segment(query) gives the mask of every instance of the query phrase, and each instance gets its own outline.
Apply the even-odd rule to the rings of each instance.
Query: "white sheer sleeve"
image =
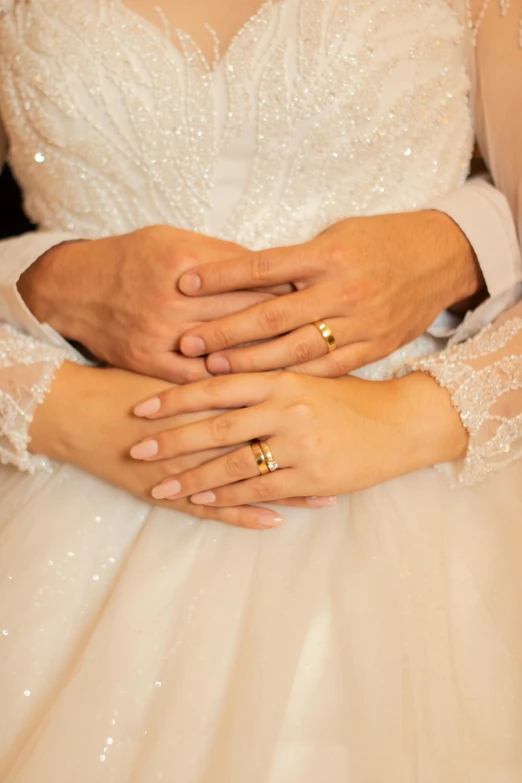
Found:
[[[41,403],[50,387],[57,368],[67,359],[78,360],[77,355],[64,341],[34,319],[37,331],[44,340],[22,333],[12,283],[13,271],[19,269],[33,252],[33,260],[38,257],[38,251],[50,241],[49,247],[56,242],[56,237],[48,237],[42,242],[41,236],[35,235],[0,242],[0,463],[14,465],[21,470],[32,472],[49,469],[50,463],[45,458],[32,455],[27,450],[29,439],[28,431],[36,406]],[[5,153],[5,138],[0,126],[0,171]],[[28,320],[30,332],[32,321]]]
[[[471,485],[515,461],[522,458],[522,301],[470,340],[453,346],[438,354],[416,361],[412,369],[428,372],[444,387],[450,392],[453,404],[470,436],[467,454],[462,462],[446,466],[455,484]]]
[[[457,483],[470,485],[522,457],[522,301],[518,301],[496,321],[467,342],[449,346],[443,353],[415,362],[412,369],[428,372],[451,393],[453,403],[470,435],[469,447],[465,461],[452,467]],[[517,225],[519,244],[522,234],[522,0],[497,0],[463,0],[460,8],[468,27],[473,58],[475,115],[479,143],[496,185],[508,199]]]

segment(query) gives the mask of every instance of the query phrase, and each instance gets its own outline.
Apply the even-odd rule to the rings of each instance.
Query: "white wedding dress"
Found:
[[[318,511],[289,509],[286,527],[266,533],[246,531],[154,508],[73,467],[26,455],[27,424],[56,367],[71,351],[46,325],[22,323],[6,293],[0,337],[0,454],[5,465],[0,468],[0,778],[3,783],[426,783],[519,783],[522,779],[522,466],[522,314],[520,305],[483,334],[422,365],[448,386],[472,433],[468,460],[456,469],[461,486],[452,490],[448,476],[431,468],[341,499],[337,507]],[[0,105],[12,165],[23,187],[27,209],[43,231],[5,243],[0,252],[0,275],[6,285],[24,259],[67,237],[96,237],[163,222],[234,240],[253,248],[302,242],[343,217],[423,208],[461,188],[467,175],[474,130],[469,100],[470,30],[444,0],[268,0],[234,38],[225,56],[210,68],[188,35],[176,40],[117,0],[0,0]],[[505,78],[488,82],[487,57],[475,86],[476,106],[488,84],[501,121],[497,126],[483,110],[474,112],[491,166],[520,221],[520,99],[508,80],[521,76],[516,1],[503,20],[493,5],[481,17],[484,35],[507,36],[496,65]],[[364,373],[382,379],[441,347],[440,340],[428,335]],[[462,327],[491,318],[491,301]],[[496,246],[499,256],[508,253],[508,239]]]

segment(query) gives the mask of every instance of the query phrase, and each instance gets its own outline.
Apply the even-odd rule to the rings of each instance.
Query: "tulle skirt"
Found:
[[[152,507],[67,465],[52,474],[32,478],[3,467],[0,473],[0,780],[4,783],[438,783],[521,783],[522,774],[522,467],[521,462],[474,489],[450,490],[444,477],[429,469],[341,499],[337,507],[319,511],[291,510],[286,527],[261,533],[231,528]]]

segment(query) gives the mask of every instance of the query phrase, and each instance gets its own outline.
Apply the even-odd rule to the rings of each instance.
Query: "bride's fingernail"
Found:
[[[134,414],[139,417],[145,417],[153,415],[159,412],[161,408],[161,401],[157,396],[137,405],[134,409]]]
[[[135,445],[130,451],[130,455],[133,459],[140,460],[144,460],[156,456],[159,452],[159,443],[155,440],[149,440]]]
[[[200,337],[190,336],[183,337],[181,347],[184,354],[193,357],[195,357],[206,354],[206,346],[204,342]]]
[[[225,357],[215,356],[210,359],[207,363],[208,368],[211,373],[216,374],[229,374],[231,370],[229,361]]]
[[[284,517],[268,512],[264,512],[259,514],[257,518],[259,525],[266,527],[278,527],[283,525],[286,523],[286,519]]]
[[[198,275],[189,273],[182,276],[179,284],[180,290],[184,293],[188,294],[192,294],[196,293],[200,290],[201,286],[201,279]]]
[[[161,500],[171,498],[179,494],[181,490],[181,485],[179,481],[175,479],[172,479],[159,485],[152,490],[152,496],[156,499]]]
[[[216,494],[212,491],[204,491],[206,492],[197,493],[190,498],[191,502],[196,505],[208,505],[212,504],[216,502]]]
[[[338,499],[336,496],[322,497],[311,496],[311,497],[306,498],[307,505],[312,508],[320,508],[332,506],[336,505],[338,503]]]

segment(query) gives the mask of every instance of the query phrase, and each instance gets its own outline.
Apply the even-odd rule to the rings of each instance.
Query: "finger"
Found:
[[[247,252],[240,256],[205,264],[194,268],[184,274],[179,280],[179,288],[182,293],[192,296],[202,296],[246,289],[250,289],[286,283],[292,283],[301,278],[315,266],[309,253],[303,252],[303,245],[298,245],[290,247],[269,249],[256,252]]]
[[[244,292],[236,292],[190,300],[191,304],[191,317],[194,322],[206,322],[227,316],[227,315],[241,312],[254,306],[275,299],[275,294],[262,291],[253,292],[246,291]]]
[[[314,360],[325,356],[329,351],[328,344],[318,328],[311,323],[277,339],[209,355],[206,362],[207,369],[214,374],[240,373],[257,372],[308,364]],[[335,337],[337,345],[345,345],[359,339],[355,324],[350,319],[342,318],[328,319],[327,324]]]
[[[182,413],[196,412],[219,409],[237,408],[259,404],[266,399],[272,389],[278,374],[256,373],[227,377],[214,377],[188,386],[184,386],[168,389],[151,398],[137,405],[134,409],[134,413],[137,417],[152,419],[159,419]]]
[[[335,378],[344,376],[387,355],[386,350],[382,352],[376,348],[374,344],[367,342],[360,342],[342,347],[322,358],[305,364],[297,365],[287,368],[291,371],[319,377]]]
[[[251,446],[246,444],[245,446],[213,461],[174,477],[170,477],[152,489],[152,496],[156,499],[164,499],[185,498],[217,487],[221,487],[251,478],[259,476],[259,470]],[[280,469],[287,467],[289,463],[285,456],[282,444],[278,439],[274,439],[270,446],[278,456]]]
[[[193,357],[216,352],[234,346],[266,339],[284,334],[328,316],[324,311],[326,306],[322,300],[320,286],[315,286],[255,306],[246,311],[232,315],[198,327],[185,334],[180,340],[180,349],[184,355]]]
[[[227,508],[219,508],[200,506],[196,506],[184,500],[182,508],[184,512],[204,520],[217,521],[231,526],[260,531],[282,526],[286,521],[285,517],[278,512],[274,510],[252,506],[243,506]],[[165,501],[165,507],[180,510],[180,502]],[[156,502],[163,507],[161,502]]]
[[[328,497],[307,497],[293,498],[282,500],[278,500],[277,503],[279,506],[318,509],[337,505],[338,501],[338,496],[330,496]]]
[[[291,468],[279,470],[272,473],[242,481],[191,496],[191,501],[196,505],[222,507],[276,501],[297,495],[298,491],[297,471]]]
[[[261,437],[270,435],[279,428],[281,414],[278,414],[267,406],[260,405],[224,413],[219,416],[160,433],[144,440],[131,449],[130,454],[133,459],[153,462],[211,449],[237,445]]]
[[[145,366],[135,367],[133,371],[176,384],[189,384],[206,379],[210,378],[211,376],[206,367],[204,359],[190,359],[177,352],[169,352],[157,355]]]

